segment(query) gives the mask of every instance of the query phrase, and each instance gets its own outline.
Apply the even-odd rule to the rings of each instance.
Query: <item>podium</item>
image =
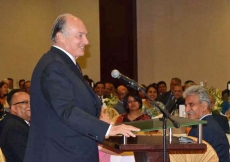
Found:
[[[111,137],[108,139],[104,140],[103,144],[108,147],[114,149],[121,151],[132,151],[134,152],[135,160],[137,162],[162,162],[163,160],[163,135],[162,135],[156,134],[158,135],[145,136],[141,135],[137,135],[135,138],[131,137],[127,138],[123,136],[117,136]],[[200,142],[196,143],[180,143],[179,138],[177,137],[171,137],[167,136],[166,146],[167,152],[167,161],[169,161],[169,155],[170,151],[181,151],[183,150],[186,154],[186,151],[196,150],[200,152],[205,152],[207,146],[198,140]],[[155,130],[159,130],[162,129],[162,122],[158,119],[149,119],[151,120],[146,120],[131,122],[123,123],[125,124],[134,126],[140,128],[142,133],[143,132]],[[185,118],[177,117],[171,117],[178,122],[179,122],[181,127],[194,125],[198,125],[202,128],[202,124],[208,123],[206,121],[200,120],[194,120]],[[174,128],[173,124],[169,121],[167,121],[167,128]],[[203,129],[199,129],[199,137],[202,137],[202,130]]]

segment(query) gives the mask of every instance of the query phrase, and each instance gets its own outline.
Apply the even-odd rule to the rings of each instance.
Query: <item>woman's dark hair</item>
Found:
[[[157,84],[155,83],[148,85],[146,89],[146,94],[150,88],[154,88],[156,91],[158,95],[158,93]]]
[[[124,98],[123,102],[123,106],[126,110],[128,114],[129,110],[128,105],[127,100],[128,102],[128,97],[133,97],[135,101],[136,101],[140,104],[139,109],[143,108],[142,107],[142,100],[137,94],[133,93],[128,93]]]
[[[6,84],[7,86],[7,83],[3,81],[1,81],[0,84],[0,88],[4,87],[2,86]]]

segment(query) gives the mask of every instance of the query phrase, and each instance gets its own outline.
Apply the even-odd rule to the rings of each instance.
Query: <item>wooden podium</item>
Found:
[[[104,145],[108,146],[111,148],[116,149],[122,151],[132,151],[134,152],[135,160],[137,162],[163,162],[163,137],[159,135],[149,136],[144,136],[142,135],[135,138],[131,137],[127,138],[126,144],[123,144],[123,136],[110,137],[110,138],[104,141]],[[169,161],[169,157],[168,154],[172,151],[180,150],[179,151],[183,150],[184,151],[188,150],[188,152],[192,150],[198,150],[200,154],[201,153],[205,151],[207,147],[206,148],[206,144],[191,143],[183,144],[179,142],[178,137],[174,137],[173,136],[171,144],[167,141],[167,161]]]
[[[132,151],[134,152],[135,160],[137,162],[163,162],[163,135],[157,134],[155,135],[147,136],[141,135],[137,135],[136,139],[132,137],[127,138],[123,136],[119,136],[111,137],[108,139],[104,140],[104,145],[109,147],[110,148],[115,149],[121,151]],[[170,138],[171,139],[170,141],[168,136],[167,137],[166,145],[167,155],[167,161],[169,161],[169,155],[170,151],[181,151],[185,152],[185,154],[187,149],[188,153],[192,150],[197,151],[200,153],[204,152],[207,148],[206,144],[194,142],[195,143],[180,143],[179,139],[178,137],[174,137]],[[153,119],[149,120],[124,123],[126,124],[135,126],[141,129],[141,131],[146,131],[157,130],[161,128],[160,125],[162,125],[159,119]],[[206,123],[206,121],[186,119],[184,118],[174,117],[180,124],[181,126],[185,126],[202,124]],[[172,123],[168,122],[167,128],[171,128],[173,127]],[[201,133],[202,135],[202,132],[198,132]]]

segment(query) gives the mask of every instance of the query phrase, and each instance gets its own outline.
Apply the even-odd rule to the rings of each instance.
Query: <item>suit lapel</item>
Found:
[[[51,47],[50,51],[53,53],[55,53],[59,55],[63,60],[59,60],[61,61],[67,65],[80,79],[85,85],[94,97],[95,98],[97,102],[95,102],[99,105],[100,105],[100,101],[97,96],[93,90],[86,82],[82,75],[81,70],[77,66],[79,65],[75,65],[71,59],[70,60],[69,56],[62,51],[57,48],[53,47]]]

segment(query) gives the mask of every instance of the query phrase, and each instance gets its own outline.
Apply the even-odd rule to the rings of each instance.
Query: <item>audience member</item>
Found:
[[[2,121],[0,123],[1,132],[0,139],[0,145],[7,162],[23,162],[24,157],[27,144],[28,135],[29,131],[30,111],[30,98],[28,93],[26,93],[19,89],[13,89],[9,94],[7,98],[7,100],[10,106],[10,113],[6,115]]]
[[[115,95],[116,95],[116,91],[115,87],[112,83],[108,82],[105,83],[105,88],[104,95],[108,97],[112,94]]]
[[[190,86],[195,85],[195,82],[191,80],[186,80],[184,83],[183,87],[183,91]],[[189,84],[189,85],[188,86],[188,84]]]
[[[2,81],[1,83],[0,81],[0,103],[6,108],[10,107],[9,106],[6,100],[6,97],[8,93],[8,84],[6,82]]]
[[[141,99],[144,100],[146,99],[145,93],[141,92],[143,91],[138,91],[138,94]],[[147,86],[143,84],[140,85],[145,89],[145,92],[147,87]]]
[[[229,100],[230,86],[230,81],[228,81],[227,84],[227,88],[226,89],[222,91],[222,98],[223,102],[221,106],[222,106],[222,111],[221,109],[222,114],[225,114],[227,110],[228,110],[230,105],[229,104]]]
[[[160,81],[157,83],[158,93],[160,95],[164,95],[167,91],[167,87],[166,82],[162,81]]]
[[[181,79],[180,79],[176,77],[174,78],[172,78],[170,84],[170,90],[163,95],[159,101],[161,101],[166,107],[169,103],[173,98],[173,89],[175,85],[181,85]]]
[[[121,85],[117,87],[117,91],[118,101],[116,105],[114,105],[114,109],[120,114],[122,114],[126,112],[126,111],[123,105],[123,100],[126,95],[128,92],[127,86],[126,88],[124,85]]]
[[[157,99],[158,101],[162,101],[165,94],[166,94],[167,90],[167,86],[166,82],[162,81],[159,81],[157,84],[158,95]]]
[[[23,85],[23,90],[29,94],[30,94],[30,83],[32,82],[28,81],[25,81]]]
[[[229,133],[229,125],[227,117],[220,114],[214,113],[212,113],[212,115],[213,117],[223,130],[224,132]],[[213,96],[209,96],[211,107],[210,105],[211,112],[213,111],[215,104],[215,100]]]
[[[141,111],[142,113],[147,114],[152,118],[159,115],[160,114],[161,114],[160,110],[158,108],[159,105],[163,110],[165,107],[161,102],[157,101],[156,100],[158,94],[157,89],[157,88],[154,84],[150,84],[147,88],[146,91],[147,95],[151,98],[147,98],[145,99],[147,100],[143,101],[143,105]],[[152,101],[150,100],[155,101],[154,104],[150,102]]]
[[[14,89],[14,80],[11,78],[7,78],[9,82],[8,88],[11,90]]]
[[[179,105],[184,105],[185,103],[185,101],[183,97],[183,89],[182,85],[175,85],[173,89],[173,98],[169,103],[166,108],[170,114],[176,109],[180,110],[179,109]]]
[[[126,122],[135,121],[151,119],[149,118],[151,117],[146,114],[143,114],[140,110],[142,107],[142,100],[138,95],[129,93],[129,94],[126,95],[123,101],[123,106],[126,110],[126,113],[123,114],[118,117],[116,121],[116,124]]]
[[[103,105],[103,99],[104,97],[103,96],[105,88],[105,86],[103,82],[97,82],[94,86],[94,91],[97,95],[100,100],[101,100],[101,104]]]
[[[188,82],[185,88],[186,89],[194,85],[198,85],[194,82]]]
[[[25,83],[25,79],[20,79],[18,85],[19,83],[18,87],[19,85],[19,89],[23,89],[23,84]]]
[[[89,85],[93,88],[94,86],[94,81],[87,76],[89,75],[84,75],[83,77]]]
[[[220,162],[228,162],[229,160],[229,143],[225,133],[221,128],[217,122],[215,120],[211,114],[211,106],[209,96],[207,90],[203,87],[194,85],[186,89],[183,95],[185,99],[185,105],[186,109],[185,109],[189,119],[195,119],[206,120],[208,124],[204,124],[202,132],[203,132],[203,139],[207,142],[213,147],[217,154]],[[191,136],[198,137],[198,130],[197,126],[193,126],[188,135]]]

